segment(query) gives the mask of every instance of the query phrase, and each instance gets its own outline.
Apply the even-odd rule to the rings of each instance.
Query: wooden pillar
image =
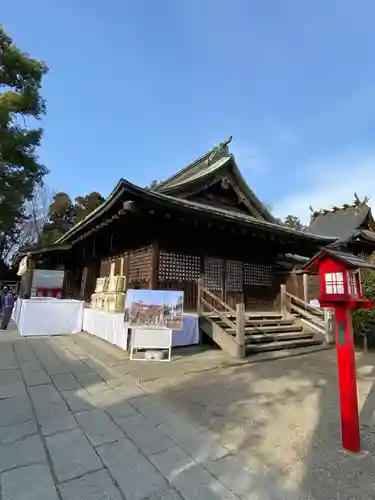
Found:
[[[246,358],[245,330],[245,305],[242,303],[236,305],[236,339],[238,346],[238,351],[237,358]]]
[[[88,276],[88,272],[89,270],[87,266],[83,268],[82,275],[81,285],[80,292],[80,298],[81,300],[85,300],[85,293],[87,282]]]
[[[304,273],[303,276],[303,298],[305,303],[307,304],[308,302],[308,274]]]
[[[281,313],[285,319],[286,315],[287,317],[287,305],[286,290],[286,286],[285,284],[281,284],[280,289],[280,305]]]
[[[203,279],[202,277],[198,279],[197,284],[197,312],[198,316],[201,314],[202,310],[201,295],[202,297],[202,285]]]
[[[27,270],[24,277],[22,294],[22,298],[26,298],[25,297],[29,298],[31,294],[32,285],[33,277],[35,266],[35,260],[31,257],[29,257],[28,261]]]

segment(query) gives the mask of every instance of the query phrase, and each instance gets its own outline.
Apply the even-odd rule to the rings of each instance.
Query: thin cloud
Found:
[[[255,172],[264,172],[268,170],[268,164],[266,159],[262,151],[257,146],[253,145],[244,145],[237,142],[239,141],[234,141],[230,148],[236,159],[236,162],[242,172],[246,172],[250,171]]]
[[[290,214],[298,216],[304,224],[308,223],[310,215],[309,206],[316,210],[323,208],[330,208],[334,205],[339,206],[343,204],[352,202],[355,191],[361,199],[368,195],[371,204],[375,198],[375,151],[368,153],[348,154],[344,157],[329,161],[317,161],[312,162],[301,169],[303,173],[299,181],[300,188],[278,200],[274,204],[274,213],[279,217],[284,217]]]

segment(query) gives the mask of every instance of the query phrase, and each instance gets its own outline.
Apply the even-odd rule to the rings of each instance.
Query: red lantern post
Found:
[[[311,259],[304,267],[304,271],[308,273],[314,273],[318,272],[320,280],[320,295],[318,299],[321,307],[333,308],[335,312],[336,324],[336,340],[338,367],[342,437],[343,448],[357,454],[360,450],[360,432],[358,406],[354,344],[352,326],[352,309],[372,307],[372,302],[364,297],[362,293],[360,274],[360,268],[365,267],[375,269],[375,266],[351,254],[329,250],[323,250]]]

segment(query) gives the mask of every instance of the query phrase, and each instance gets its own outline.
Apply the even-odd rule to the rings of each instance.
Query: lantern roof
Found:
[[[304,272],[307,272],[316,270],[316,266],[325,258],[331,258],[335,260],[339,261],[344,264],[349,268],[353,269],[362,268],[372,269],[375,270],[375,265],[351,253],[344,252],[328,249],[329,248],[320,251],[311,258],[302,268]]]

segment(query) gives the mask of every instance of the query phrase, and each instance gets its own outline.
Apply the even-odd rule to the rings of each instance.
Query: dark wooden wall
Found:
[[[175,289],[184,291],[184,310],[193,312],[197,310],[198,292],[197,281],[202,278],[203,286],[209,290],[233,308],[240,302],[244,302],[247,310],[254,310],[258,311],[273,310],[275,306],[275,300],[279,290],[272,263],[247,262],[210,256],[189,254],[160,250],[157,277],[157,288],[162,289]]]
[[[303,274],[290,274],[286,280],[286,291],[295,296],[303,300],[307,299],[307,303],[308,301],[319,298],[320,293],[320,283],[318,275],[308,275],[304,278]]]
[[[115,263],[115,275],[120,274],[121,268],[127,279],[127,288],[155,289],[168,290],[184,290],[184,311],[193,312],[197,310],[198,292],[198,279],[202,278],[204,286],[234,308],[238,302],[244,302],[247,310],[254,310],[261,311],[274,309],[279,289],[279,284],[274,272],[273,263],[260,263],[214,257],[188,253],[168,251],[161,249],[155,244],[127,253],[102,260],[100,268],[100,277],[110,276],[111,263]]]
[[[152,288],[153,266],[153,245],[149,245],[144,247],[103,259],[100,266],[100,277],[109,277],[110,275],[111,266],[114,264],[114,275],[122,275],[126,276],[127,288],[133,288],[148,289]]]

